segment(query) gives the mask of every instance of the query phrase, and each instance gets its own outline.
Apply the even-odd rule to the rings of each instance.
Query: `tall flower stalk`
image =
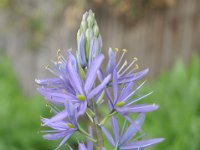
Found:
[[[77,47],[76,56],[72,52],[70,48],[67,52],[67,57],[65,58],[62,54],[61,50],[57,51],[58,61],[52,61],[53,67],[45,66],[45,68],[55,76],[52,78],[36,79],[36,82],[39,86],[37,90],[47,101],[50,108],[54,115],[50,118],[42,118],[42,125],[52,129],[48,130],[45,130],[44,138],[50,140],[62,139],[60,143],[56,149],[60,148],[76,132],[78,132],[86,138],[87,143],[79,142],[78,150],[104,150],[105,149],[104,139],[107,138],[111,146],[115,150],[142,150],[147,147],[163,141],[163,138],[150,139],[145,140],[143,134],[138,136],[142,131],[141,127],[144,121],[145,113],[156,110],[159,106],[155,104],[138,104],[139,101],[152,93],[150,93],[137,97],[138,90],[143,86],[145,82],[137,86],[137,81],[143,78],[148,72],[148,68],[137,72],[138,66],[136,63],[137,58],[133,58],[133,60],[130,64],[125,60],[124,60],[127,50],[123,49],[121,56],[117,60],[118,49],[109,48],[108,54],[109,60],[107,61],[107,66],[105,72],[102,68],[102,64],[106,57],[101,53],[102,47],[102,40],[94,13],[90,10],[84,14],[77,35]],[[98,108],[101,104],[109,109],[109,113],[99,119],[99,110]],[[119,122],[115,117],[122,116],[126,122],[121,129]],[[105,125],[110,119],[113,132],[113,135],[106,129]],[[89,132],[81,126],[82,123],[86,123],[90,122]],[[83,116],[89,121],[81,122],[79,118]],[[134,120],[132,114],[138,115],[138,118]]]

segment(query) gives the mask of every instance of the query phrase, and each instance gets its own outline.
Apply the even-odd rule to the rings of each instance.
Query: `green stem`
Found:
[[[97,140],[93,138],[83,129],[79,126],[78,131],[81,133],[93,142],[97,142]]]
[[[102,150],[104,146],[103,136],[102,133],[100,125],[99,127],[99,122],[97,114],[96,105],[95,101],[92,99],[91,102],[91,108],[95,115],[93,117],[93,129],[94,135],[97,140],[96,145],[94,145],[94,149],[97,150]]]
[[[110,118],[116,114],[118,113],[116,111],[112,111],[107,115],[105,115],[107,116],[103,118],[103,119],[99,124],[99,126],[101,126],[107,122]]]

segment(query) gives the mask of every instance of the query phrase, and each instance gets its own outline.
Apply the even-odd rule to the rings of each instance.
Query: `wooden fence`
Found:
[[[130,60],[134,57],[140,59],[138,63],[142,68],[149,67],[150,71],[149,77],[154,77],[164,70],[170,68],[171,66],[178,57],[183,59],[186,63],[190,61],[191,56],[195,51],[198,55],[200,52],[200,0],[179,0],[177,4],[163,12],[148,14],[134,24],[130,25],[123,24],[123,21],[107,13],[106,11],[99,9],[95,12],[103,39],[103,43],[104,51],[107,51],[108,47],[118,47],[119,49],[126,48],[129,52],[126,59]],[[55,58],[56,50],[59,48],[63,49],[72,48],[76,49],[76,33],[84,8],[79,5],[66,5],[68,6],[55,5],[53,0],[49,0],[48,2],[36,0],[31,3],[24,1],[23,5],[27,6],[24,13],[33,13],[35,9],[41,12],[45,30],[44,34],[36,34],[36,39],[41,37],[41,42],[36,49],[26,45],[35,35],[25,28],[26,24],[26,20],[20,19],[17,24],[15,17],[11,18],[15,23],[15,27],[8,27],[7,25],[10,20],[10,16],[16,16],[12,13],[6,12],[0,14],[0,20],[2,23],[0,26],[1,31],[0,42],[1,47],[11,59],[16,73],[24,91],[29,94],[35,93],[36,86],[33,80],[37,77],[44,77],[46,72],[42,70],[42,64],[47,64],[49,59]]]

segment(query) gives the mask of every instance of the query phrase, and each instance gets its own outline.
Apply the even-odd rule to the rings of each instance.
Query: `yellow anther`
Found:
[[[135,68],[138,69],[139,69],[139,65],[137,64],[135,64]]]
[[[58,61],[58,64],[62,64],[62,62],[60,61]]]
[[[48,107],[48,104],[44,105],[47,107]]]
[[[136,57],[132,58],[136,61],[139,59]]]
[[[70,128],[74,128],[74,125],[70,123],[69,123],[66,125]]]
[[[49,65],[45,65],[44,63],[43,67],[46,69],[50,68],[49,67]]]
[[[127,53],[127,49],[123,49],[122,51],[126,53]]]
[[[56,58],[59,60],[63,57],[60,55]]]
[[[124,65],[127,65],[128,64],[127,60],[125,60]]]
[[[114,48],[114,50],[118,52],[120,50],[118,48]]]
[[[61,52],[61,50],[59,48],[57,51],[57,56],[59,56]]]

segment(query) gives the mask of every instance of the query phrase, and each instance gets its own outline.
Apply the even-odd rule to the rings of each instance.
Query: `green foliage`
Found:
[[[0,69],[1,67],[0,74],[0,119],[1,117],[0,126],[0,150],[34,150],[51,149],[55,148],[57,143],[53,142],[49,142],[43,139],[41,134],[38,132],[42,129],[40,126],[40,115],[46,113],[42,109],[45,105],[43,104],[41,99],[35,98],[29,98],[21,94],[20,88],[15,77],[8,59],[6,57],[0,56]]]
[[[160,150],[189,150],[187,149],[194,150],[200,149],[200,102],[200,91],[199,93],[200,85],[200,62],[199,57],[193,57],[191,64],[187,67],[179,60],[170,72],[163,75],[148,87],[145,87],[144,91],[149,91],[149,89],[153,89],[154,93],[148,98],[144,101],[148,101],[149,98],[151,103],[156,101],[160,105],[160,109],[155,112],[147,114],[146,123],[145,121],[144,130],[148,132],[147,137],[163,137],[167,140],[151,149]]]

